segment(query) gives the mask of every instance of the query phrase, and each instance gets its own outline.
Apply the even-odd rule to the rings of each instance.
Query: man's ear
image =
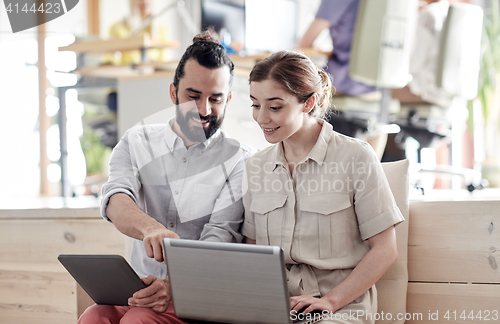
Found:
[[[303,111],[304,113],[308,113],[314,108],[316,101],[316,95],[313,95],[309,97],[304,104],[304,108]]]
[[[173,83],[171,83],[170,86],[169,91],[170,97],[172,101],[173,104],[176,104],[177,102],[177,89]]]
[[[226,104],[226,108],[227,106],[231,100],[232,98],[232,92],[230,92],[227,98]]]

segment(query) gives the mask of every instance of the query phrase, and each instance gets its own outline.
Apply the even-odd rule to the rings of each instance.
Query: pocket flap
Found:
[[[350,207],[351,205],[350,198],[348,193],[324,193],[320,194],[306,196],[301,196],[300,209],[302,211],[317,213],[327,215]]]
[[[287,199],[287,195],[279,195],[276,194],[272,195],[260,195],[252,197],[252,202],[250,207],[250,211],[260,214],[265,214],[270,212],[275,209],[283,207]]]

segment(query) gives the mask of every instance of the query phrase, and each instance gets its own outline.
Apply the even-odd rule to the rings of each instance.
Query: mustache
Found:
[[[201,120],[204,121],[211,122],[215,122],[217,121],[217,117],[213,115],[202,116],[198,113],[192,112],[187,112],[185,116],[186,119],[192,118],[196,118]]]

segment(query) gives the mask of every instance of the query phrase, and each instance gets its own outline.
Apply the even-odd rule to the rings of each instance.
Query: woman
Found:
[[[404,220],[395,202],[380,164],[371,147],[367,143],[335,133],[330,124],[319,119],[328,109],[333,90],[329,76],[315,66],[309,58],[300,53],[284,51],[274,54],[256,64],[250,75],[250,96],[253,103],[253,117],[262,129],[266,140],[275,145],[259,152],[247,161],[246,192],[244,196],[245,220],[242,230],[249,243],[281,246],[284,252],[292,312],[304,309],[305,314],[315,310],[332,312],[331,319],[340,318],[342,313],[353,314],[362,311],[375,317],[377,306],[375,283],[398,258],[394,226]],[[348,323],[375,323],[368,315]]]

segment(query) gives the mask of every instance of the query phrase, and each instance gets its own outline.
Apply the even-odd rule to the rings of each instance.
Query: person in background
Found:
[[[311,24],[298,43],[298,48],[311,48],[315,40],[325,28],[329,29],[333,47],[333,51],[327,62],[326,70],[332,77],[332,83],[336,90],[336,96],[348,96],[355,97],[363,101],[380,101],[381,94],[378,88],[364,84],[349,77],[349,69],[350,53],[357,13],[359,5],[359,0],[321,0],[315,19]],[[375,150],[379,159],[382,157],[387,140],[387,134],[381,132],[378,126],[367,133],[366,140]],[[339,107],[347,110],[350,107]]]
[[[102,217],[113,223],[119,231],[134,239],[131,254],[131,265],[148,287],[138,291],[129,300],[129,306],[117,306],[95,305],[88,308],[79,319],[79,324],[114,323],[182,323],[174,313],[168,275],[163,253],[163,238],[177,238],[221,242],[242,242],[240,228],[243,218],[242,192],[241,185],[245,161],[253,153],[252,149],[241,145],[227,136],[220,128],[224,118],[226,108],[232,97],[231,86],[234,73],[234,66],[223,47],[206,32],[195,37],[192,45],[187,48],[178,65],[169,92],[172,101],[176,107],[176,116],[164,125],[142,125],[129,129],[114,149],[110,160],[109,179],[102,189],[103,194],[101,210]]]
[[[445,20],[448,14],[448,10],[450,5],[457,2],[471,2],[466,0],[462,1],[452,0],[428,0],[419,2],[419,16],[413,45],[410,58],[410,72],[412,79],[406,87],[392,90],[392,97],[398,100],[402,105],[417,106],[434,106],[442,109],[437,110],[443,114],[443,118],[446,118],[447,110],[452,106],[453,100],[453,96],[446,91],[437,86],[437,78],[438,60],[441,34]],[[436,151],[436,159],[435,163],[439,165],[450,165],[450,153],[447,141],[429,140],[430,147]],[[423,114],[418,109],[414,109],[415,117],[425,117],[425,111]],[[440,179],[436,179],[435,188],[442,186],[447,186]],[[432,136],[431,132],[427,136]]]
[[[250,97],[252,101],[253,117],[262,130],[267,141],[275,145],[258,152],[248,160],[243,184],[245,215],[242,232],[249,244],[275,245],[283,248],[292,313],[303,309],[304,314],[317,310],[348,315],[362,311],[375,317],[377,310],[377,296],[375,284],[397,259],[395,228],[404,219],[395,201],[380,163],[373,150],[367,143],[335,132],[330,124],[319,118],[328,110],[333,90],[329,76],[302,53],[282,50],[257,63],[250,74]],[[347,323],[375,323],[367,317],[360,317]],[[321,323],[339,323],[327,318]]]
[[[366,85],[349,77],[349,67],[350,53],[359,0],[322,0],[317,12],[314,20],[311,24],[298,43],[298,48],[308,48],[312,47],[314,41],[325,28],[329,29],[333,47],[333,51],[328,60],[326,71],[333,77],[332,82],[336,90],[336,95],[345,95],[366,98],[379,98],[380,95],[377,88]]]
[[[410,67],[410,73],[413,77],[408,86],[401,89],[394,89],[392,92],[393,97],[399,100],[403,104],[409,103],[422,104],[433,104],[445,109],[449,108],[452,104],[453,96],[437,86],[437,75],[440,35],[447,16],[450,4],[458,1],[440,0],[428,0],[426,1],[420,1],[420,9],[415,38],[411,54]]]

